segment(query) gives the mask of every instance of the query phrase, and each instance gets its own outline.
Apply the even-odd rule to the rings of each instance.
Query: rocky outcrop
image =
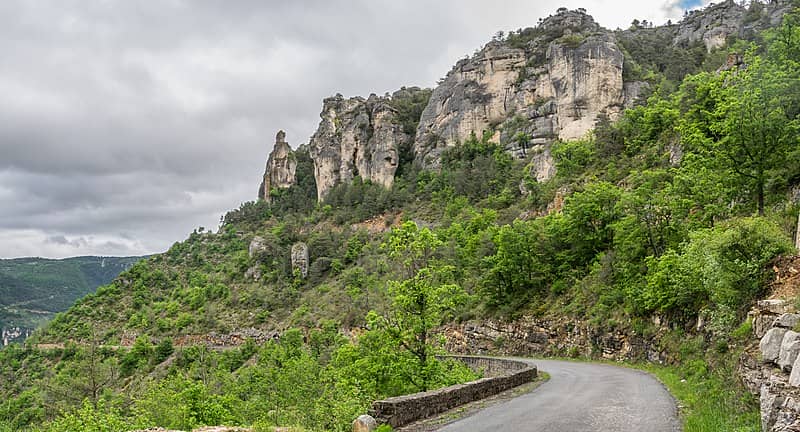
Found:
[[[488,131],[492,140],[519,157],[528,157],[531,149],[546,148],[555,138],[566,140],[580,138],[593,128],[599,115],[604,114],[613,120],[623,108],[633,106],[649,85],[643,81],[623,82],[623,51],[617,37],[630,41],[655,39],[681,47],[702,43],[710,51],[724,45],[730,35],[749,39],[759,31],[779,23],[782,16],[790,7],[791,0],[777,0],[745,7],[731,0],[689,13],[679,24],[654,27],[646,23],[615,33],[602,28],[581,9],[570,11],[564,8],[538,25],[489,42],[473,56],[459,61],[435,89],[421,117],[414,144],[415,159],[424,166],[437,167],[443,150],[467,139],[474,133],[478,138]],[[553,174],[539,170],[535,175],[541,182]],[[523,132],[530,137],[526,140],[514,139],[516,132]]]
[[[295,184],[296,180],[295,176],[297,165],[297,161],[290,146],[285,140],[285,132],[281,130],[277,133],[274,147],[268,158],[265,171],[262,182],[259,189],[259,199],[270,201],[270,197],[272,189],[285,189],[290,187]]]
[[[673,39],[675,44],[689,44],[701,41],[708,51],[722,47],[730,36],[750,39],[757,32],[779,23],[784,13],[790,9],[791,0],[772,0],[768,2],[752,2],[748,7],[731,0],[726,0],[720,3],[711,5],[703,9],[690,12],[675,28],[675,34]]]
[[[302,242],[298,242],[293,245],[291,249],[291,263],[293,271],[298,271],[303,278],[308,277],[309,261],[309,252],[307,244]]]
[[[259,236],[255,236],[251,241],[248,248],[248,254],[251,259],[260,257],[258,256],[265,252],[269,249],[268,245],[267,240]]]
[[[593,128],[598,115],[604,113],[613,119],[620,111],[625,99],[622,77],[623,55],[611,32],[604,30],[582,11],[562,11],[543,21],[537,28],[515,38],[492,41],[472,57],[459,61],[435,90],[421,117],[414,146],[415,158],[425,166],[437,166],[442,150],[465,140],[473,133],[480,137],[485,131],[500,130],[492,138],[518,157],[525,157],[530,151],[549,157],[548,146],[555,138],[572,139],[581,137]],[[520,142],[512,139],[516,132],[523,132],[530,137],[520,149]],[[534,173],[541,182],[553,175],[550,168]],[[551,167],[552,161],[540,165]],[[517,130],[519,124],[524,124],[523,129]]]
[[[310,153],[314,163],[314,172],[317,188],[318,198],[320,202],[335,185],[352,181],[357,176],[388,188],[392,187],[399,160],[399,149],[410,141],[411,137],[403,131],[397,118],[397,112],[391,103],[392,96],[379,97],[373,94],[366,99],[360,97],[346,98],[339,94],[324,100],[320,124],[310,140]]]

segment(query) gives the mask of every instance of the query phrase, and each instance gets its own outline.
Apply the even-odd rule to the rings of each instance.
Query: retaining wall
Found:
[[[485,398],[531,381],[537,376],[537,367],[524,362],[515,360],[486,357],[464,356],[446,356],[461,361],[474,370],[482,370],[486,377],[469,383],[455,385],[435,390],[396,397],[374,402],[371,414],[380,424],[388,424],[394,427],[403,426],[415,421],[433,416],[464,404]]]

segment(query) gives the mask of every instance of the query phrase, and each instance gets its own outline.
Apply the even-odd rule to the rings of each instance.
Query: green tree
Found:
[[[729,84],[724,88],[723,101],[717,108],[721,111],[721,121],[714,126],[722,137],[714,146],[728,161],[730,169],[736,173],[744,190],[749,191],[754,195],[759,215],[764,215],[766,189],[770,183],[785,181],[791,149],[799,142],[796,134],[798,121],[788,117],[785,108],[788,103],[787,95],[793,78],[781,69],[773,67],[756,56],[751,56],[747,69],[734,72],[728,76]]]
[[[501,226],[496,232],[492,240],[496,247],[496,253],[485,258],[483,263],[486,269],[482,290],[488,294],[489,304],[494,307],[501,307],[505,310],[514,311],[531,300],[533,296],[542,294],[550,281],[550,269],[547,261],[548,251],[546,246],[549,242],[541,223],[537,221],[517,221],[510,225]]]
[[[441,323],[455,307],[465,299],[465,293],[461,287],[453,283],[453,267],[436,259],[437,252],[443,245],[443,241],[428,228],[419,228],[415,222],[404,222],[400,228],[393,230],[385,246],[390,256],[399,263],[398,280],[390,281],[389,287],[392,303],[391,311],[382,318],[373,313],[370,320],[373,325],[384,329],[389,337],[402,349],[410,353],[415,358],[419,375],[407,377],[419,388],[424,391],[430,388],[436,363],[431,338],[431,331]]]

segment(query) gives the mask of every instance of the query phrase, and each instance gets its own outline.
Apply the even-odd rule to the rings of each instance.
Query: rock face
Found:
[[[478,137],[495,126],[501,131],[491,138],[514,154],[523,157],[529,152],[512,138],[516,132],[525,132],[529,137],[530,150],[549,158],[548,146],[555,138],[572,139],[581,137],[593,128],[598,115],[604,113],[613,119],[621,110],[625,97],[622,75],[623,55],[612,33],[603,29],[582,11],[568,11],[564,9],[545,20],[522,39],[495,40],[489,43],[471,58],[459,61],[435,90],[421,117],[414,145],[415,158],[425,166],[437,166],[442,150],[465,140],[474,132]],[[537,163],[546,169],[533,172],[540,181],[552,176],[552,162]],[[530,126],[523,130],[516,130],[513,121],[517,116],[529,121]]]
[[[411,140],[410,136],[404,133],[396,117],[397,113],[391,103],[392,96],[379,97],[373,94],[367,99],[356,97],[346,99],[341,94],[324,100],[320,124],[310,140],[310,153],[314,163],[314,171],[319,201],[323,199],[336,184],[349,182],[357,176],[388,188],[392,186],[399,159],[399,149]]]
[[[554,139],[568,140],[582,137],[593,128],[599,115],[603,114],[612,120],[626,107],[630,107],[649,86],[645,81],[623,81],[623,64],[625,60],[618,36],[628,40],[656,38],[680,47],[701,43],[710,51],[724,45],[729,36],[750,37],[758,31],[778,23],[790,6],[791,0],[776,0],[747,8],[728,0],[688,14],[679,24],[656,27],[645,25],[614,33],[601,27],[582,9],[572,11],[562,8],[554,15],[542,20],[538,26],[489,42],[473,56],[458,61],[435,90],[421,117],[414,144],[415,159],[427,168],[439,166],[442,150],[468,139],[473,132],[479,139],[486,130],[492,133],[491,139],[518,157],[527,157],[529,150],[547,148]],[[534,170],[533,175],[541,181],[553,176],[550,170]],[[521,130],[514,126],[516,117],[531,122]],[[530,138],[524,141],[514,139],[516,132],[525,132]]]
[[[296,179],[295,177],[297,162],[293,152],[289,145],[285,140],[285,132],[281,130],[277,133],[274,147],[268,158],[265,171],[262,182],[259,189],[259,199],[270,201],[270,194],[273,189],[285,189],[290,187],[295,184]]]
[[[308,276],[309,260],[309,252],[308,247],[305,243],[299,242],[293,245],[291,249],[291,263],[293,271],[295,270],[299,271],[302,277],[305,278]]]

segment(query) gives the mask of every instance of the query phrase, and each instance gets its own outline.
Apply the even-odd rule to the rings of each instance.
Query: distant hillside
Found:
[[[140,257],[98,257],[90,256],[57,260],[37,258],[25,258],[0,260],[0,328],[7,329],[17,327],[24,328],[34,328],[48,320],[56,313],[66,310],[78,299],[95,290],[99,286],[110,283],[115,277],[141,259]]]

